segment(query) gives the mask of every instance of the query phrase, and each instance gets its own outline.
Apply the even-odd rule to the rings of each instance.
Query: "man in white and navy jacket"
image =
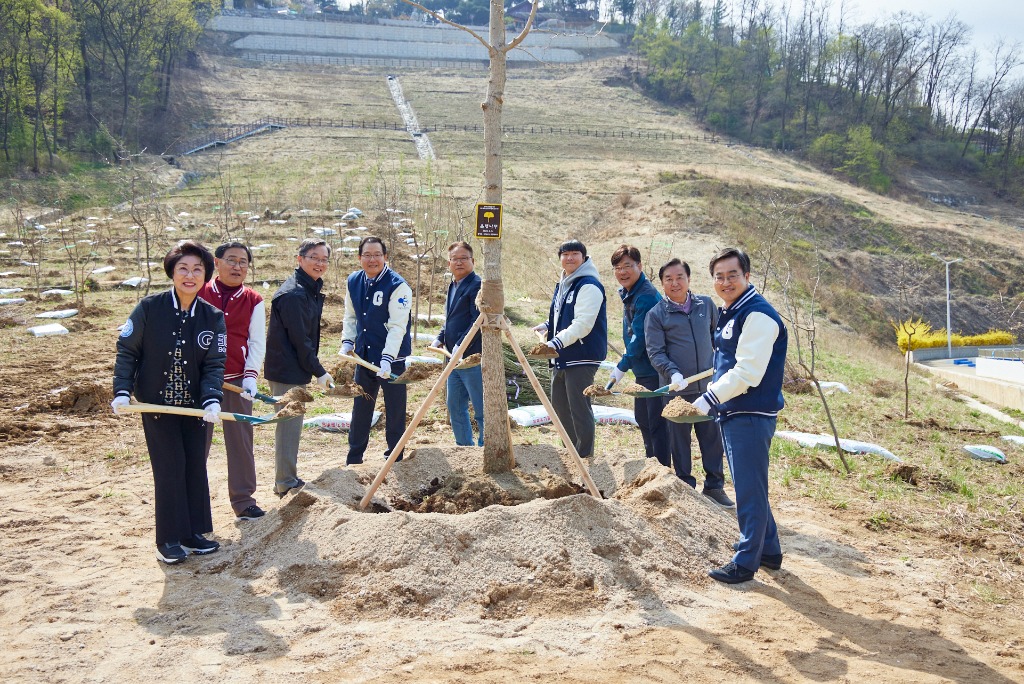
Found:
[[[769,450],[779,412],[784,406],[782,387],[788,337],[781,317],[750,283],[750,261],[747,254],[735,247],[720,251],[711,261],[710,270],[717,294],[724,302],[715,331],[714,377],[706,392],[693,402],[696,408],[706,414],[713,408],[721,428],[726,453],[735,488],[740,539],[734,546],[733,560],[708,574],[716,580],[731,584],[749,581],[760,567],[780,569],[783,558],[776,524],[768,500]]]
[[[373,412],[379,390],[383,391],[386,416],[386,459],[391,453],[405,431],[406,419],[407,390],[405,385],[390,382],[391,374],[400,375],[405,369],[404,360],[411,352],[410,319],[412,292],[405,280],[387,265],[387,247],[379,237],[369,236],[360,240],[358,252],[361,269],[353,272],[347,280],[341,354],[353,353],[382,369],[376,375],[359,365],[355,373],[355,382],[361,386],[369,398],[357,396],[354,401],[346,464],[361,464],[368,444]]]
[[[214,253],[217,275],[201,289],[198,295],[222,311],[225,317],[228,345],[224,382],[243,388],[244,393],[226,392],[221,403],[224,411],[243,414],[252,414],[252,398],[257,392],[257,378],[263,363],[266,346],[266,311],[263,296],[244,284],[252,262],[252,252],[241,242],[229,242],[219,246]],[[229,501],[238,520],[252,520],[265,515],[254,497],[257,486],[252,423],[226,421],[222,423],[227,463]],[[208,458],[213,436],[213,423],[207,426],[206,454]]]
[[[552,361],[551,386],[551,402],[556,414],[581,457],[589,457],[593,453],[595,425],[590,399],[582,391],[593,384],[597,369],[607,354],[607,324],[605,292],[596,267],[587,255],[586,247],[579,240],[569,240],[560,246],[558,252],[563,271],[551,302],[548,321],[532,328],[560,355]]]

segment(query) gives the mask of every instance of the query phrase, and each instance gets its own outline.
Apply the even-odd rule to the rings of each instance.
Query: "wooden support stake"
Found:
[[[371,501],[373,496],[400,455],[409,440],[435,399],[450,374],[461,360],[463,353],[463,348],[469,346],[465,344],[460,346],[447,365],[417,411],[385,463],[377,475],[359,504],[359,510],[365,510]],[[485,318],[482,313],[477,319],[466,336],[467,340],[472,338],[479,330]]]
[[[598,499],[603,498],[593,482],[585,465],[559,419],[541,385],[524,354],[506,324],[503,329],[514,351],[540,400],[549,414],[570,454],[579,468],[585,483],[590,493]]]

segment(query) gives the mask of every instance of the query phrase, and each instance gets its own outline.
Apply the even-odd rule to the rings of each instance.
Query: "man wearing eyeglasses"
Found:
[[[404,358],[411,353],[410,319],[412,292],[406,281],[388,266],[386,245],[379,237],[368,236],[359,241],[358,252],[360,269],[352,273],[347,280],[341,354],[354,353],[380,368],[380,372],[376,374],[361,366],[356,367],[355,380],[369,397],[357,396],[354,400],[346,464],[361,464],[368,444],[374,406],[379,391],[383,392],[386,420],[385,434],[387,445],[385,459],[389,456],[405,431],[406,421],[407,389],[405,385],[391,382],[391,374],[400,375],[405,369]]]
[[[223,311],[227,330],[227,353],[224,381],[243,388],[244,393],[225,392],[222,402],[223,411],[251,415],[253,395],[257,392],[256,378],[263,363],[266,344],[265,302],[260,294],[244,284],[253,259],[249,248],[239,241],[220,245],[215,251],[215,267],[217,274],[197,295]],[[229,499],[237,520],[252,520],[265,515],[253,496],[257,487],[253,445],[253,425],[243,422],[225,420],[222,424],[227,462]],[[207,425],[206,455],[208,460],[214,429],[213,423]]]
[[[750,259],[742,250],[729,247],[711,259],[710,270],[717,294],[724,302],[715,331],[714,377],[706,391],[692,404],[705,415],[714,407],[720,426],[736,494],[740,540],[733,545],[735,552],[732,561],[708,573],[719,582],[732,584],[750,581],[760,567],[776,570],[781,568],[783,558],[776,524],[768,500],[769,449],[775,430],[778,412],[784,407],[782,384],[788,337],[782,318],[750,283]]]
[[[320,325],[325,296],[322,292],[324,275],[328,269],[331,249],[324,239],[306,238],[300,245],[296,259],[297,265],[293,273],[273,295],[267,339],[267,351],[264,375],[270,383],[271,395],[281,396],[290,389],[306,385],[315,377],[318,384],[325,388],[333,386],[333,379],[318,359],[320,340]],[[291,490],[301,488],[305,483],[297,474],[297,458],[302,429],[302,416],[279,421],[275,428],[275,493],[281,498]]]
[[[475,272],[472,246],[463,241],[452,243],[448,249],[448,263],[453,279],[448,288],[445,309],[445,322],[432,345],[454,353],[455,347],[464,347],[463,358],[480,353],[482,345],[480,335],[476,333],[466,348],[466,335],[480,314],[475,301],[481,287],[481,279]],[[446,390],[448,412],[456,443],[461,446],[472,446],[474,442],[469,410],[470,400],[473,406],[478,428],[477,446],[483,446],[483,394],[482,369],[480,365],[470,368],[453,370],[448,378]]]

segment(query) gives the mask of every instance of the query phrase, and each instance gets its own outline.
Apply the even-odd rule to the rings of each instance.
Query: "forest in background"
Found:
[[[206,23],[220,5],[212,0],[0,0],[0,175],[10,175],[26,169],[36,173],[63,170],[68,162],[61,154],[65,151],[86,159],[112,158],[127,149],[135,150],[167,144],[159,122],[170,106],[172,76],[180,60],[196,45]]]
[[[980,51],[970,44],[971,28],[954,15],[936,21],[922,15],[898,13],[886,19],[854,24],[827,3],[809,2],[798,8],[769,0],[744,0],[730,8],[724,1],[676,0],[653,11],[630,0],[616,0],[616,7],[624,22],[637,21],[633,47],[642,60],[634,75],[645,90],[660,101],[687,108],[697,120],[713,131],[756,145],[799,153],[824,169],[835,172],[878,192],[887,192],[901,165],[971,175],[1010,199],[1024,186],[1024,81],[1016,73],[1022,62],[1020,43],[999,43]]]

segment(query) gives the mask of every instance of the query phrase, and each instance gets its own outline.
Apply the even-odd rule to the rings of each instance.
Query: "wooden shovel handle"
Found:
[[[156,413],[177,415],[192,416],[202,418],[206,412],[202,409],[144,403],[132,403],[118,408],[118,413],[132,412],[133,413]],[[234,413],[222,412],[218,414],[222,420],[236,421]]]
[[[441,354],[450,359],[452,357],[451,353],[446,350],[446,349],[429,346],[425,350]]]

